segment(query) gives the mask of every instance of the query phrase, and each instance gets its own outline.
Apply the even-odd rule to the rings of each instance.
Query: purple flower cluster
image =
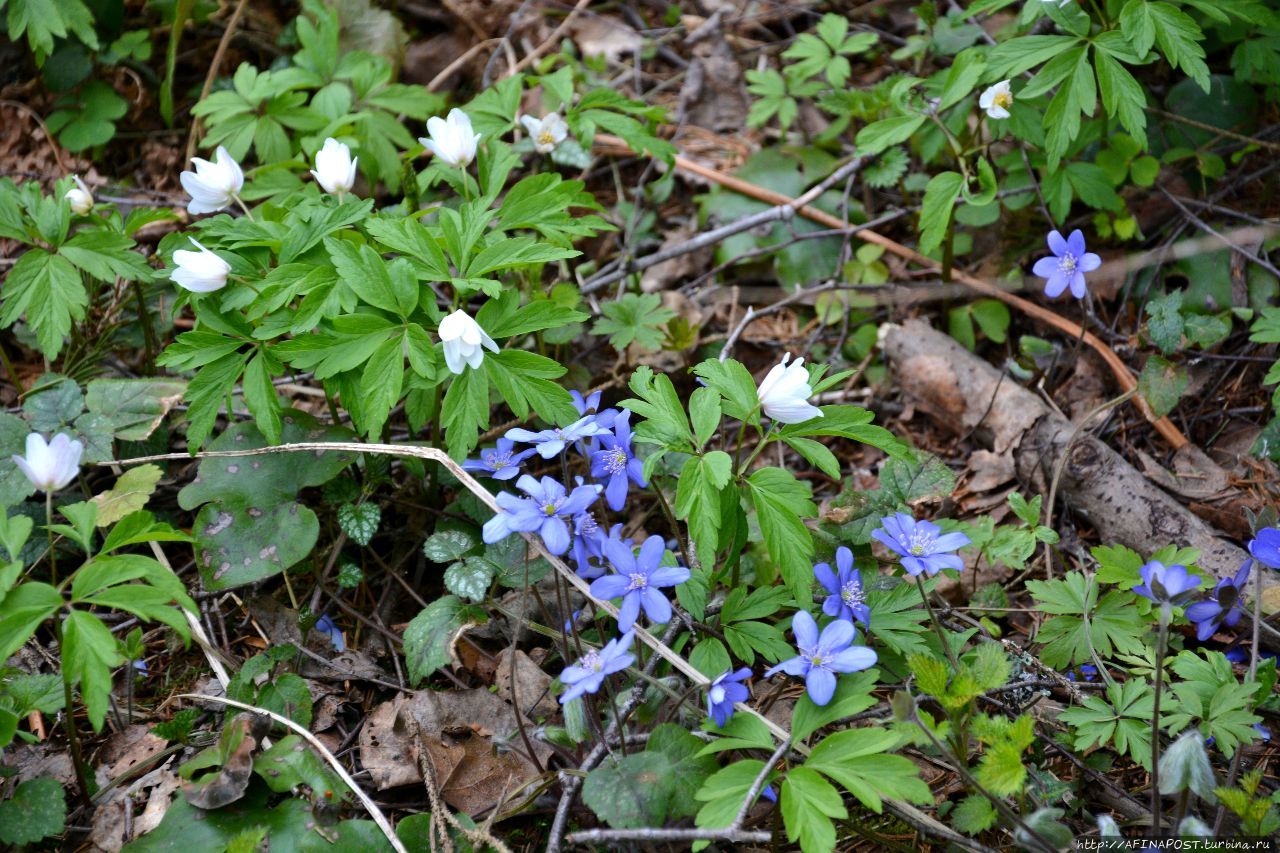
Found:
[[[624,633],[566,668],[559,679],[567,688],[559,699],[564,704],[584,694],[597,692],[609,675],[631,665],[632,628],[642,613],[654,624],[670,622],[673,608],[664,590],[689,580],[690,570],[678,565],[663,566],[667,547],[659,536],[646,537],[637,555],[631,540],[622,538],[622,524],[604,525],[593,508],[602,492],[611,511],[623,511],[632,485],[646,488],[642,463],[632,447],[631,412],[601,408],[601,392],[584,395],[570,392],[580,418],[567,426],[535,431],[523,428],[510,428],[495,446],[481,451],[478,459],[467,460],[463,467],[501,481],[512,480],[523,495],[503,491],[496,496],[498,511],[482,528],[483,541],[494,544],[514,532],[538,534],[551,555],[571,554],[579,576],[592,581],[591,592],[598,599],[621,599],[617,628]],[[522,464],[535,455],[545,461],[562,457],[562,471],[568,471],[569,460],[563,457],[572,448],[588,462],[592,483],[577,477],[573,488],[551,476],[520,474]],[[731,684],[722,691],[736,697],[741,685]],[[516,444],[530,445],[526,450],[516,451]]]
[[[590,509],[602,491],[611,510],[621,511],[625,506],[631,482],[644,489],[643,465],[633,451],[630,412],[601,408],[601,391],[585,396],[576,391],[570,393],[580,418],[567,426],[536,431],[513,427],[491,447],[480,451],[479,458],[466,460],[462,467],[503,482],[516,479],[516,487],[528,497],[502,492],[497,498],[500,512],[484,526],[484,541],[491,544],[514,532],[538,532],[550,552],[559,556],[571,551],[579,575],[588,580],[603,574],[603,544],[610,536]],[[520,473],[523,464],[533,456],[549,461],[566,453],[571,447],[588,461],[594,484],[585,484],[580,477],[572,490],[553,477],[543,476],[538,480]],[[528,448],[517,451],[516,444],[527,444]]]
[[[1197,639],[1207,641],[1222,627],[1235,627],[1244,612],[1244,595],[1255,562],[1273,569],[1280,569],[1280,529],[1267,527],[1259,529],[1247,547],[1252,558],[1245,560],[1232,578],[1221,578],[1205,598],[1186,607],[1185,616],[1197,627]],[[1170,586],[1169,570],[1183,567],[1169,567],[1163,575],[1153,570],[1149,578],[1148,569],[1161,564],[1152,562],[1142,568],[1144,585],[1135,587],[1135,591],[1161,604],[1161,599],[1148,593],[1162,588],[1175,604],[1183,602],[1201,581],[1197,576],[1189,576],[1192,580],[1179,584],[1176,576]],[[1228,658],[1235,650],[1228,650]]]

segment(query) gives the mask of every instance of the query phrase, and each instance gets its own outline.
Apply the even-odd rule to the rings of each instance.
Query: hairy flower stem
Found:
[[[1159,787],[1160,734],[1159,724],[1160,718],[1161,695],[1163,684],[1163,666],[1168,637],[1168,627],[1170,619],[1170,605],[1162,604],[1159,611],[1155,666],[1154,696],[1152,720],[1152,741],[1151,798],[1152,828],[1158,838],[1161,834],[1161,798]]]
[[[959,663],[946,636],[945,632],[929,600],[928,594],[924,585],[923,574],[918,574],[915,578],[924,604],[935,632],[950,663],[954,672],[959,672]]]
[[[239,195],[238,194],[232,196],[241,209],[249,220],[256,223],[256,219]]]
[[[52,492],[46,491],[46,527],[50,568],[50,586],[58,587],[55,547],[55,537],[53,529],[53,503]]]
[[[776,422],[771,421],[769,426],[765,433],[761,439],[747,459],[738,470],[738,477],[744,476],[752,464],[768,444],[776,426]]]
[[[1255,563],[1254,579],[1255,583],[1254,597],[1252,613],[1252,631],[1250,664],[1246,683],[1255,682],[1260,650],[1260,630],[1262,623],[1261,603],[1263,590],[1262,577],[1262,565]],[[1233,787],[1239,774],[1243,750],[1238,747],[1232,760],[1224,787],[1229,788]],[[1225,804],[1220,804],[1217,811],[1213,828],[1214,837],[1220,833],[1225,817],[1226,809]]]
[[[78,794],[85,805],[90,805],[90,787],[85,771],[75,719],[73,700],[72,678],[65,659],[62,662],[62,676],[64,700],[64,721],[71,757],[77,780]],[[56,617],[52,628],[61,656],[64,651],[64,646],[61,622]]]

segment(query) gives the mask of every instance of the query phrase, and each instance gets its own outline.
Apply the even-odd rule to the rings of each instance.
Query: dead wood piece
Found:
[[[1012,452],[1019,481],[1046,494],[1057,462],[1069,444],[1076,425],[1049,409],[1038,397],[946,335],[917,319],[886,329],[883,348],[902,391],[915,406],[959,434],[970,434],[999,453]],[[1067,506],[1094,525],[1103,541],[1120,543],[1145,555],[1171,543],[1200,550],[1199,567],[1219,577],[1232,577],[1248,555],[1240,547],[1223,537],[1104,443],[1082,432],[1070,447],[1059,488]],[[1266,572],[1263,610],[1273,613],[1280,604],[1280,581]]]

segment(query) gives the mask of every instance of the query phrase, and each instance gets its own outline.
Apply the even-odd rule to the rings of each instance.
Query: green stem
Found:
[[[934,629],[941,643],[943,649],[952,667],[953,672],[959,672],[960,667],[940,622],[929,600],[928,594],[924,585],[923,574],[918,574],[915,578],[923,601]]]
[[[251,221],[256,223],[257,220],[238,194],[232,196],[246,216]]]
[[[64,719],[71,757],[77,780],[80,798],[85,805],[90,805],[90,787],[85,771],[75,718],[73,702],[72,675],[64,660],[62,670],[62,676],[64,699]],[[55,617],[53,629],[60,656],[64,648],[61,622]]]
[[[776,421],[771,421],[769,426],[765,433],[761,439],[747,459],[738,470],[738,477],[743,476],[770,441],[776,425]]]
[[[1152,827],[1157,839],[1161,834],[1161,799],[1159,789],[1160,731],[1160,715],[1161,695],[1163,684],[1163,662],[1166,650],[1170,617],[1170,605],[1162,604],[1159,611],[1157,644],[1156,649],[1153,711],[1152,718],[1152,740],[1151,799]]]
[[[58,583],[57,574],[56,555],[54,546],[55,542],[55,536],[52,528],[53,524],[53,504],[52,493],[46,490],[46,526],[50,566],[50,585],[56,587]]]

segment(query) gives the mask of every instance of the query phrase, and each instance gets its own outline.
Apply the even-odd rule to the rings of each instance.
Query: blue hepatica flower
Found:
[[[576,567],[576,573],[581,577],[588,580],[601,576],[604,572],[603,557],[603,544],[610,537],[600,526],[593,513],[588,510],[575,517],[572,554]],[[614,528],[620,536],[621,524],[617,524]]]
[[[596,416],[586,416],[565,427],[558,427],[536,432],[521,428],[514,428],[507,431],[505,437],[511,440],[534,445],[539,456],[545,459],[550,459],[562,452],[567,446],[608,431],[597,423]]]
[[[627,410],[620,413],[613,422],[613,433],[603,433],[598,436],[600,449],[592,454],[592,476],[602,480],[607,478],[605,493],[607,505],[614,511],[622,510],[626,501],[629,481],[642,488],[647,486],[643,473],[643,464],[632,452],[632,436],[629,424],[631,412]]]
[[[1222,578],[1209,594],[1209,599],[1191,604],[1185,611],[1186,618],[1197,626],[1197,636],[1200,641],[1207,641],[1223,625],[1233,627],[1239,620],[1243,612],[1242,605],[1242,594],[1249,577],[1253,561],[1247,558],[1233,578]]]
[[[1078,667],[1081,678],[1087,682],[1097,681],[1098,670],[1096,666],[1089,664],[1082,664]],[[1075,670],[1069,670],[1065,673],[1067,679],[1074,682],[1077,678]]]
[[[1178,604],[1192,593],[1201,583],[1201,577],[1189,573],[1186,567],[1177,564],[1166,566],[1158,561],[1151,561],[1140,568],[1140,575],[1143,583],[1134,587],[1134,592],[1158,604],[1165,605]]]
[[[940,526],[928,521],[916,521],[912,516],[900,512],[882,519],[882,528],[873,531],[871,536],[899,555],[901,563],[908,575],[917,576],[923,572],[932,577],[944,569],[962,570],[964,565],[962,558],[952,553],[960,548],[970,544],[971,540],[965,534],[958,532],[942,534]]]
[[[764,677],[770,677],[780,671],[795,676],[805,676],[808,694],[815,705],[824,706],[832,699],[836,685],[836,674],[865,670],[877,662],[877,654],[869,648],[851,645],[855,632],[853,623],[839,618],[826,626],[820,635],[815,621],[806,611],[800,610],[793,616],[792,627],[799,655],[783,661],[766,672]]]
[[[560,704],[565,704],[586,693],[594,694],[599,690],[607,676],[626,668],[634,663],[635,657],[630,652],[634,635],[630,631],[610,641],[602,649],[589,651],[576,663],[567,667],[560,675],[559,680],[569,688],[559,698]]]
[[[611,429],[619,411],[613,408],[601,410],[600,406],[602,395],[602,391],[595,391],[585,397],[579,392],[575,390],[570,392],[575,408],[581,416],[594,416],[596,424],[605,430]],[[576,443],[576,447],[580,454],[587,458],[598,449],[598,439],[594,436]]]
[[[1045,294],[1051,298],[1056,298],[1069,287],[1073,297],[1084,298],[1087,292],[1084,273],[1093,271],[1101,265],[1101,258],[1096,254],[1087,252],[1083,234],[1077,228],[1065,240],[1057,230],[1049,232],[1047,243],[1054,256],[1039,259],[1033,267],[1034,274],[1046,279]]]
[[[590,587],[591,594],[600,599],[622,598],[618,619],[619,630],[630,631],[642,609],[653,624],[666,624],[673,616],[670,603],[660,588],[677,586],[690,578],[690,570],[681,566],[659,566],[667,548],[661,537],[651,536],[644,541],[637,557],[630,545],[612,537],[603,543],[604,553],[617,573],[603,576],[593,581]]]
[[[503,481],[512,479],[519,475],[522,461],[535,453],[534,448],[514,453],[514,441],[504,437],[497,440],[496,447],[482,450],[479,459],[469,459],[463,462],[464,470],[484,472],[493,479]]]
[[[1280,569],[1280,530],[1272,527],[1268,527],[1257,531],[1254,539],[1249,542],[1248,547],[1250,554],[1261,563],[1273,569]]]
[[[326,614],[320,617],[314,625],[314,629],[326,635],[337,652],[341,652],[345,651],[345,642],[342,631],[336,624],[330,615]]]
[[[735,671],[728,670],[716,677],[709,686],[707,699],[709,714],[714,721],[717,727],[723,728],[734,714],[734,705],[747,699],[750,694],[748,688],[742,682],[751,675],[751,668],[744,667]]]
[[[849,548],[841,546],[836,551],[837,572],[833,573],[829,564],[821,563],[814,565],[814,575],[829,594],[823,604],[823,610],[827,615],[851,621],[855,620],[865,626],[869,625],[870,609],[865,603],[865,593],[859,570],[853,568],[853,554]]]
[[[493,543],[505,538],[512,532],[539,532],[548,551],[556,555],[563,555],[572,544],[568,523],[588,508],[598,497],[601,487],[594,485],[578,486],[569,494],[564,485],[550,477],[543,477],[540,481],[529,475],[522,475],[515,485],[529,496],[524,498],[502,491],[495,499],[501,510],[483,526],[482,537],[484,542]]]

